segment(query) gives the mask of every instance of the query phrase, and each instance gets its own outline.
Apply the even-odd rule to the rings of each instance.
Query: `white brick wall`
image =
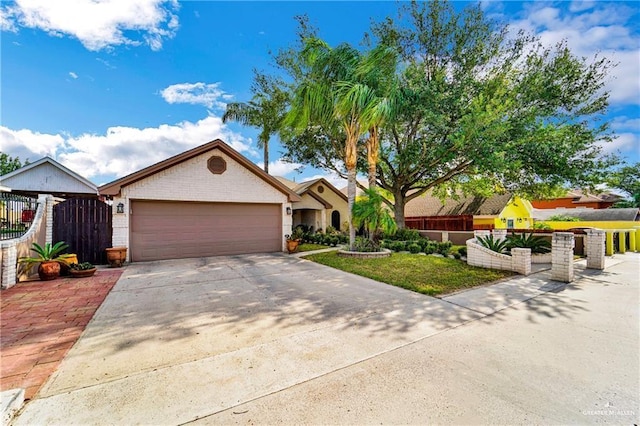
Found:
[[[219,150],[213,150],[122,188],[120,197],[114,197],[113,204],[124,203],[124,214],[115,213],[115,206],[113,217],[113,234],[112,243],[114,247],[121,246],[129,247],[129,217],[132,200],[157,200],[180,201],[261,203],[280,204],[282,209],[282,251],[286,249],[284,235],[290,233],[292,224],[292,216],[286,214],[286,208],[291,206],[286,195],[278,190]],[[207,167],[207,160],[214,155],[222,157],[226,161],[227,167],[224,173],[217,175],[212,174]],[[131,256],[128,250],[127,257]]]
[[[478,244],[476,238],[467,240],[467,263],[472,266],[494,269],[513,271],[528,276],[531,272],[531,249],[512,249],[512,256],[495,252]]]

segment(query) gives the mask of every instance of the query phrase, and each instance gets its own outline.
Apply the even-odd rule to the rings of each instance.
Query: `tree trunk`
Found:
[[[367,149],[368,171],[368,184],[370,189],[374,189],[377,185],[376,180],[376,172],[377,164],[379,156],[379,138],[378,131],[377,127],[372,127],[369,131],[370,134],[367,140]]]
[[[267,140],[263,140],[264,164],[264,170],[268,175],[269,171],[269,143],[268,138]]]
[[[356,194],[356,171],[355,167],[347,169],[347,178],[348,184],[347,188],[348,196],[348,212],[349,234],[349,250],[354,251],[356,231],[353,222],[353,216],[352,211],[355,200]]]
[[[398,229],[405,229],[405,216],[404,212],[405,204],[405,195],[402,191],[394,192],[394,218]]]

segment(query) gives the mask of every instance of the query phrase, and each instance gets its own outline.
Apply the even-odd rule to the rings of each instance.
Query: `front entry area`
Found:
[[[282,221],[281,206],[277,204],[220,203],[151,201],[134,200],[131,204],[130,221],[131,261],[145,261],[255,253],[277,252],[282,251]]]

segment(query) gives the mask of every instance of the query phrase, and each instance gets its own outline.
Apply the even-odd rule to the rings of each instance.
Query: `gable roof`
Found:
[[[154,174],[172,167],[178,164],[215,149],[218,149],[279,191],[287,195],[289,202],[300,201],[300,197],[285,185],[275,178],[268,174],[248,159],[219,139],[210,142],[181,153],[116,180],[110,183],[100,186],[98,189],[101,195],[113,196],[119,194],[122,187],[127,186],[144,179]]]
[[[405,209],[405,217],[437,216],[472,215],[476,216],[483,215],[492,216],[499,215],[512,198],[512,194],[496,194],[490,197],[474,196],[462,196],[457,200],[450,198],[445,199],[443,203],[438,197],[433,196],[431,190],[425,194],[413,199],[406,204]]]
[[[328,209],[334,207],[326,201],[318,194],[311,190],[312,186],[317,183],[322,183],[326,187],[331,190],[343,200],[348,202],[347,196],[340,191],[328,181],[324,178],[320,178],[314,179],[300,183],[297,183],[283,177],[276,177],[276,179],[286,186],[292,189],[296,193],[301,196],[308,193],[314,198],[324,204]]]
[[[98,195],[97,186],[92,182],[49,157],[44,157],[34,162],[24,166],[7,174],[0,176],[0,184],[8,187],[15,191],[48,193],[57,194],[85,194]],[[58,173],[58,178],[51,180],[45,179],[39,182],[38,177],[47,177],[45,172],[41,175],[37,174],[47,169]],[[63,176],[69,178],[66,182],[60,179],[59,176]]]
[[[533,215],[534,219],[545,220],[555,215],[565,215],[578,218],[584,221],[636,221],[640,220],[640,209],[636,208],[611,208],[603,209],[581,208],[560,208],[556,209],[533,209]],[[578,221],[575,226],[580,226]]]

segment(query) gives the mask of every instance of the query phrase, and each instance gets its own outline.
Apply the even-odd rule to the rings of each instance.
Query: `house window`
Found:
[[[207,166],[210,172],[214,174],[221,174],[225,172],[226,170],[226,161],[221,157],[217,156],[213,156],[207,161]]]
[[[507,222],[507,228],[509,229],[513,229],[514,227],[514,219],[508,219]]]

